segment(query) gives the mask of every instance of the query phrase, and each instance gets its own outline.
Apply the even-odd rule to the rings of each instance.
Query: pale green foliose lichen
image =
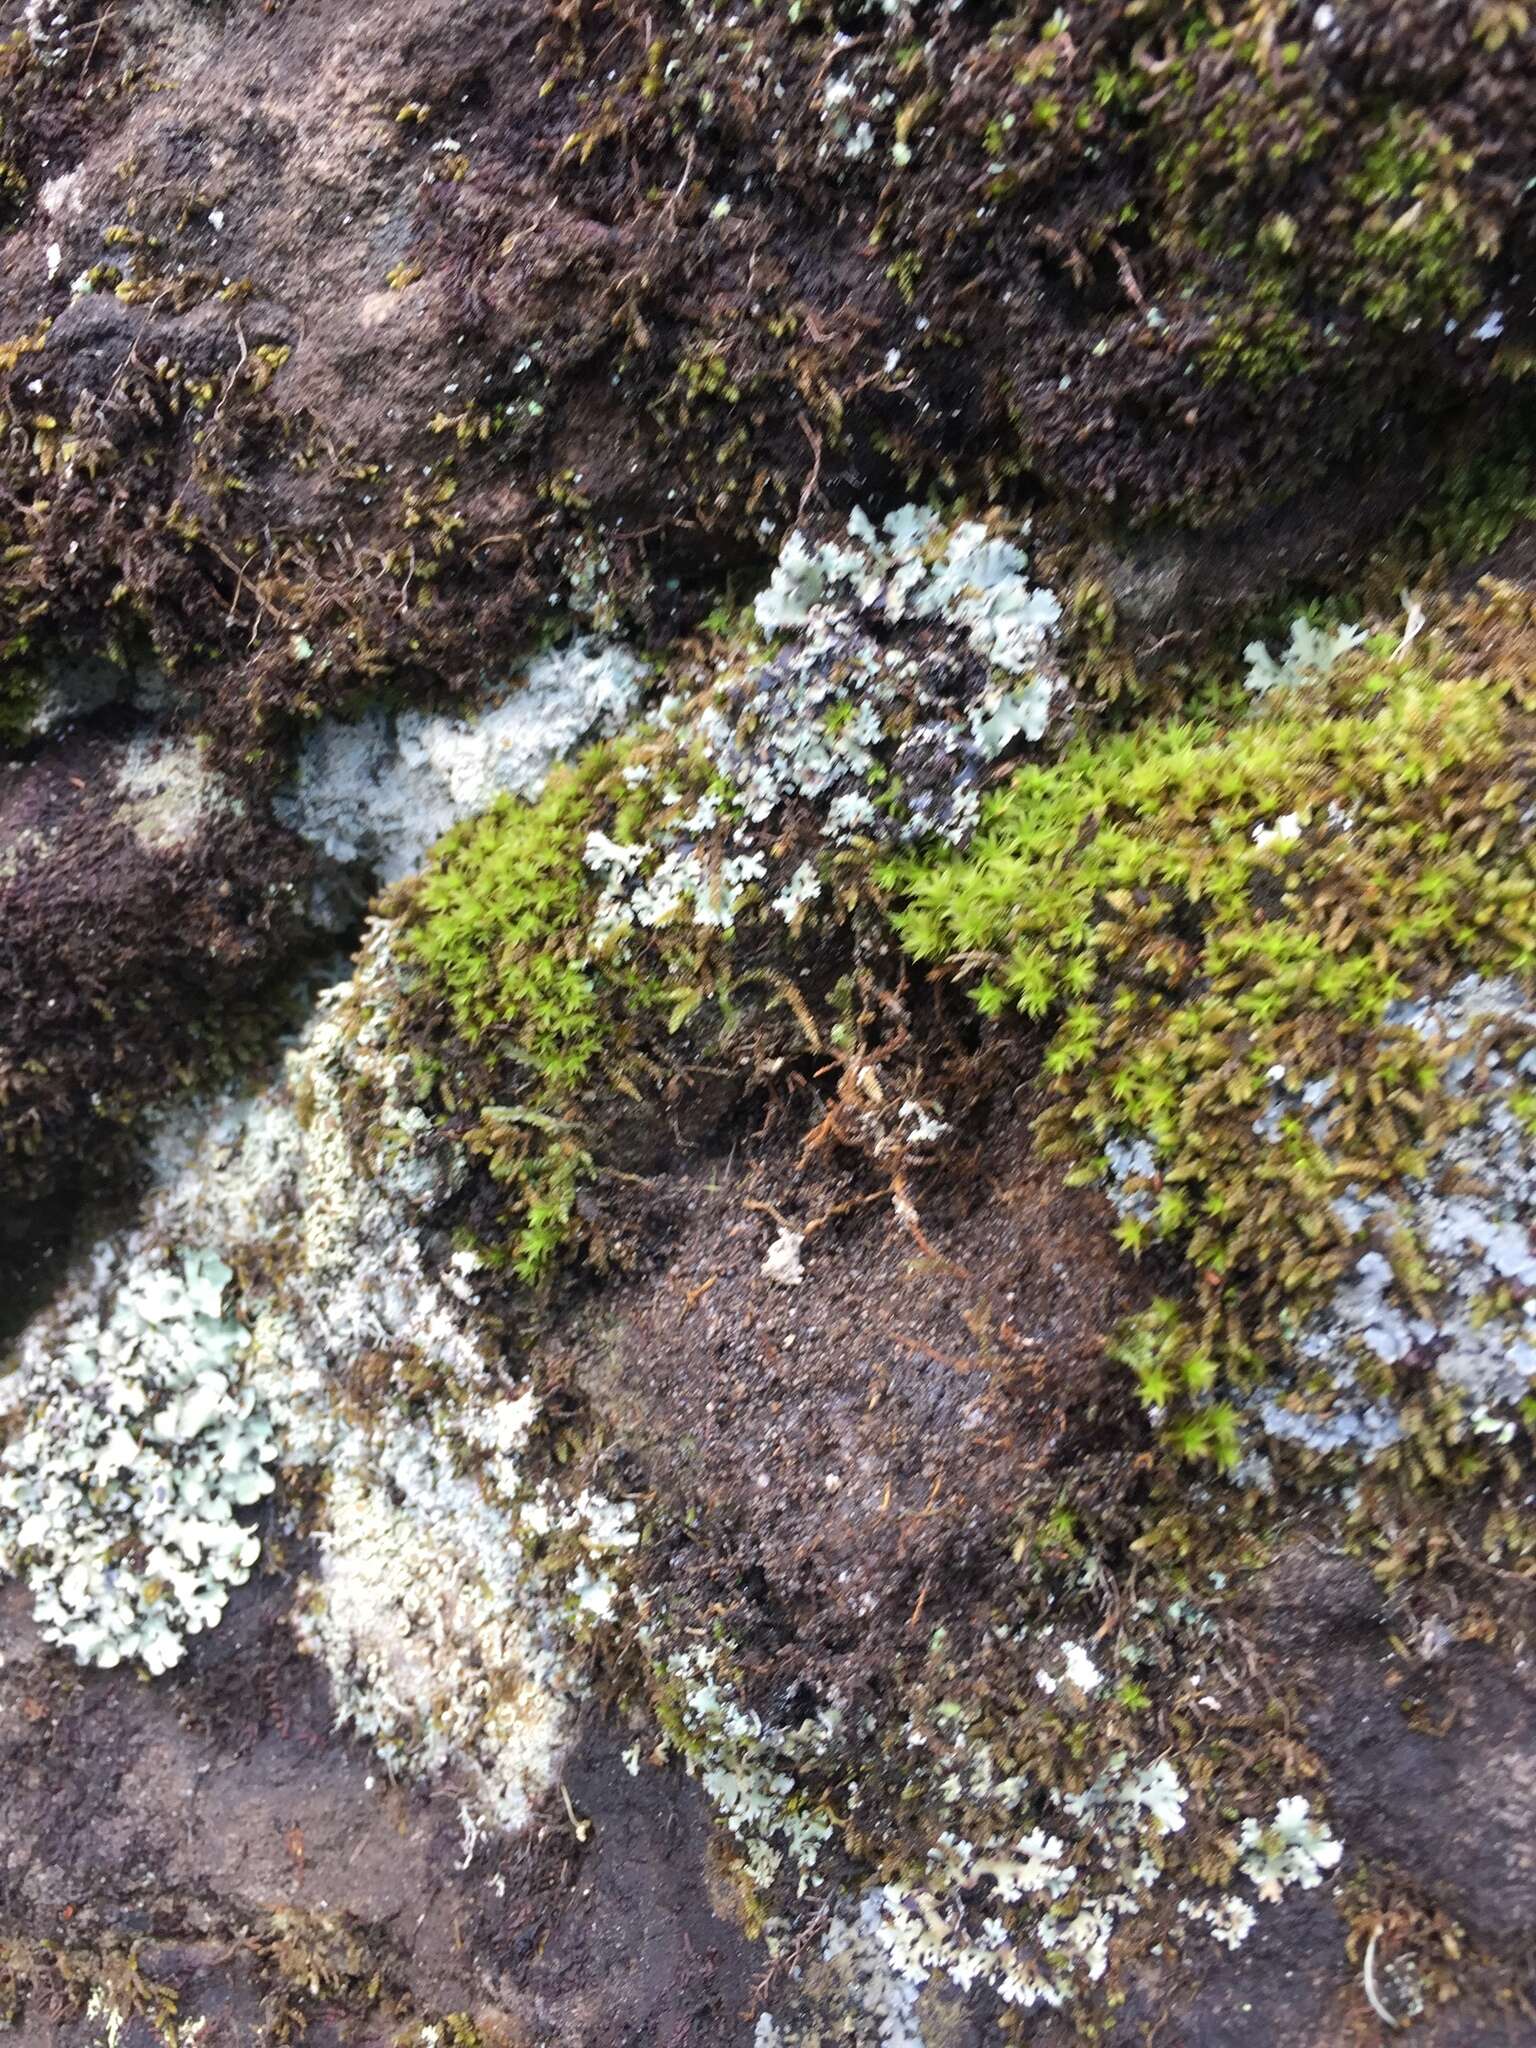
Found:
[[[1246,666],[1245,687],[1255,695],[1263,696],[1273,690],[1317,681],[1326,676],[1339,659],[1366,641],[1366,632],[1362,627],[1342,625],[1331,628],[1320,627],[1300,614],[1291,623],[1287,645],[1277,658],[1260,639],[1250,643],[1243,649]]]
[[[135,1658],[154,1674],[166,1671],[183,1656],[186,1638],[218,1622],[231,1588],[245,1582],[259,1554],[259,1538],[239,1514],[273,1489],[271,1419],[241,1372],[247,1332],[223,1310],[231,1270],[212,1252],[190,1250],[174,1262],[106,1260],[92,1302],[60,1329],[32,1332],[7,1395],[15,1429],[0,1458],[0,1571],[24,1574],[43,1637],[70,1649],[83,1663],[111,1667]]]
[[[130,1586],[152,1510],[175,1514],[214,1450],[245,1444],[211,1375],[216,1367],[256,1445],[257,1469],[234,1459],[206,1481],[238,1495],[271,1489],[274,1468],[294,1471],[321,1500],[303,1526],[318,1539],[315,1567],[294,1606],[298,1640],[326,1666],[338,1721],[369,1741],[392,1773],[427,1781],[451,1772],[486,1822],[517,1828],[552,1784],[584,1688],[582,1646],[620,1613],[627,1559],[639,1543],[634,1505],[585,1488],[567,1494],[527,1474],[524,1455],[539,1407],[531,1388],[509,1385],[480,1295],[477,1258],[453,1250],[431,1221],[456,1185],[380,1026],[395,983],[386,925],[371,925],[352,980],[326,993],[281,1073],[249,1095],[204,1103],[166,1120],[152,1147],[155,1184],[135,1233],[106,1245],[66,1299],[73,1320],[41,1319],[23,1338],[22,1371],[1,1385],[17,1424],[0,1466],[0,1569],[28,1569],[45,1623],[58,1607],[77,1655],[108,1664],[138,1653],[155,1670],[175,1661],[180,1584],[150,1587],[152,1614],[117,1616],[118,1639],[78,1608],[84,1567],[43,1540],[59,1524],[116,1599]],[[217,1243],[249,1276],[240,1307],[249,1331],[219,1314],[231,1267],[203,1253],[168,1271],[155,1246],[175,1240]],[[130,1437],[114,1435],[120,1406],[131,1420],[150,1503],[96,1486],[103,1457],[128,1456]],[[256,1536],[232,1523],[240,1577],[256,1555]],[[75,1359],[84,1385],[51,1395],[59,1365]],[[217,1621],[223,1589],[202,1590],[196,1625]]]
[[[822,1847],[834,1832],[830,1818],[800,1787],[795,1770],[826,1754],[840,1734],[844,1715],[834,1705],[792,1727],[774,1726],[740,1701],[719,1655],[707,1645],[672,1652],[664,1664],[680,1723],[678,1737],[686,1770],[697,1775],[720,1820],[739,1845],[745,1872],[752,1885],[768,1889],[786,1865],[794,1872],[800,1896],[817,1881],[815,1869]]]
[[[1050,655],[1062,607],[1054,593],[1027,581],[1028,557],[1017,543],[977,520],[948,526],[928,508],[907,504],[888,515],[877,529],[864,512],[853,513],[844,544],[828,541],[813,549],[798,531],[788,538],[770,582],[754,603],[758,625],[766,634],[801,634],[812,641],[838,619],[863,614],[889,625],[933,625],[962,632],[972,652],[1005,677],[1029,678],[1008,691],[994,685],[970,711],[972,736],[985,752],[997,753],[1016,735],[1037,741],[1043,734],[1057,682]]]

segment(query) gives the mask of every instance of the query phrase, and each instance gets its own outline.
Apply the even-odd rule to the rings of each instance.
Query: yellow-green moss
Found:
[[[636,1093],[630,1071],[648,1039],[665,1038],[691,1015],[711,985],[709,935],[689,925],[649,936],[645,945],[596,945],[591,931],[600,888],[583,860],[589,833],[600,828],[626,842],[638,841],[667,807],[656,784],[690,801],[708,777],[669,734],[644,733],[621,744],[596,745],[573,768],[558,770],[535,803],[507,797],[443,838],[422,875],[400,898],[402,959],[412,975],[411,1026],[434,1047],[424,1079],[437,1088],[448,1112],[468,1121],[466,1142],[509,1192],[507,1251],[518,1277],[533,1282],[545,1273],[571,1235],[577,1192],[593,1166],[584,1094],[600,1087]],[[636,786],[625,780],[624,768],[661,764],[667,772]]]
[[[1358,211],[1351,238],[1356,270],[1346,283],[1349,295],[1360,300],[1369,319],[1401,325],[1422,320],[1464,317],[1478,305],[1481,294],[1478,262],[1496,251],[1498,239],[1493,227],[1476,219],[1459,181],[1472,166],[1470,154],[1457,151],[1429,119],[1414,110],[1393,109],[1380,136],[1366,148],[1360,168],[1343,182],[1344,193]]]
[[[1127,1355],[1149,1404],[1190,1425],[1185,1451],[1231,1459],[1231,1417],[1207,1399],[1219,1376],[1205,1355],[1216,1346],[1224,1374],[1242,1381],[1358,1256],[1330,1198],[1418,1172],[1465,1113],[1441,1090],[1437,1055],[1389,1014],[1392,1003],[1470,969],[1524,975],[1536,970],[1536,880],[1526,819],[1536,777],[1536,722],[1525,682],[1451,675],[1442,662],[1358,658],[1330,685],[1288,694],[1234,723],[1159,724],[1078,746],[1056,765],[1023,767],[991,802],[976,840],[962,853],[902,857],[883,866],[898,933],[910,953],[969,980],[985,1013],[1016,1009],[1052,1027],[1044,1062],[1055,1094],[1041,1133],[1090,1180],[1106,1171],[1106,1144],[1147,1145],[1118,1233],[1130,1250],[1166,1239],[1188,1260],[1194,1304],[1177,1329],[1163,1313],[1128,1336]],[[1323,1076],[1332,1082],[1325,1141],[1311,1117],[1272,1107],[1280,1077],[1288,1097]],[[1255,1125],[1269,1111],[1277,1128],[1261,1137]]]

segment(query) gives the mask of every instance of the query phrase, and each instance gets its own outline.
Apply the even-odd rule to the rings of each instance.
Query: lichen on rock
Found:
[[[1477,2038],[1531,2007],[1531,1432],[1536,1423],[1536,739],[1528,205],[1533,101],[1526,9],[1167,4],[926,10],[829,0],[763,8],[339,1],[328,10],[30,0],[0,52],[0,1188],[22,1332],[0,1394],[0,1771],[17,1847],[0,1879],[0,2025],[58,2010],[112,2032],[402,2040],[873,2048],[1397,2027]]]
[[[185,1637],[217,1624],[231,1588],[245,1582],[259,1554],[259,1539],[240,1514],[272,1490],[276,1449],[270,1417],[242,1368],[248,1335],[222,1307],[232,1273],[214,1253],[192,1250],[165,1264],[144,1252],[122,1261],[104,1255],[75,1303],[67,1303],[24,1347],[15,1375],[0,1385],[14,1429],[0,1456],[0,1568],[25,1573],[43,1633],[87,1663],[109,1668],[135,1658],[153,1673],[165,1672],[185,1655]]]
[[[533,1801],[548,1792],[569,1739],[579,1690],[552,1622],[523,1590],[523,1550],[515,1521],[488,1504],[472,1480],[458,1476],[429,1434],[382,1445],[376,1465],[333,1467],[319,1530],[320,1562],[315,1578],[299,1587],[298,1641],[326,1664],[334,1688],[339,1723],[369,1742],[388,1766],[409,1778],[433,1779],[451,1766],[465,1779],[476,1808],[499,1827],[523,1828]]]
[[[469,716],[406,711],[392,719],[374,711],[355,724],[325,723],[306,736],[292,783],[275,800],[276,815],[335,863],[361,867],[377,882],[391,884],[416,870],[433,843],[455,822],[482,810],[500,793],[534,796],[553,765],[587,739],[616,732],[635,710],[644,665],[621,645],[579,639],[534,659],[516,689],[476,706]]]

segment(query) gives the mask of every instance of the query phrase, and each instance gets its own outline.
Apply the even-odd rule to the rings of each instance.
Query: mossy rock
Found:
[[[1536,967],[1536,887],[1527,822],[1536,782],[1536,732],[1527,656],[1487,671],[1449,638],[1399,647],[1383,635],[1324,680],[1278,690],[1237,718],[1155,723],[1081,745],[1055,765],[1022,768],[993,799],[971,846],[945,857],[905,856],[880,868],[904,946],[969,985],[986,1015],[1019,1011],[1051,1027],[1044,1062],[1055,1095],[1040,1135],[1082,1178],[1108,1183],[1127,1250],[1175,1250],[1189,1279],[1184,1307],[1163,1306],[1126,1341],[1144,1398],[1182,1454],[1237,1465],[1240,1419],[1265,1388],[1293,1396],[1296,1353],[1377,1245],[1425,1343],[1440,1332],[1427,1301],[1448,1286],[1399,1193],[1468,1179],[1467,1138],[1489,1106],[1468,1061],[1516,1062],[1533,1034],[1518,997]],[[1358,1388],[1345,1363],[1307,1380],[1326,1414],[1347,1377],[1352,1391],[1405,1417],[1409,1436],[1457,1439],[1480,1398],[1477,1374],[1458,1392],[1425,1377],[1407,1337],[1390,1358],[1367,1345]],[[1492,1273],[1478,1315],[1493,1350],[1520,1300]],[[1488,1189],[1491,1215],[1522,1201],[1518,1184]],[[1528,1096],[1515,1086],[1507,1114],[1524,1118]]]
[[[611,11],[601,63],[560,8],[534,9],[515,64],[468,15],[424,48],[374,50],[345,109],[320,97],[336,26],[268,16],[251,33],[368,196],[329,193],[312,230],[292,232],[313,197],[296,158],[240,125],[245,27],[203,8],[162,51],[135,15],[104,23],[90,66],[37,64],[20,38],[0,54],[0,89],[17,212],[0,303],[7,508],[0,523],[0,638],[51,630],[90,651],[124,630],[143,637],[232,745],[276,748],[289,724],[386,684],[413,697],[476,680],[486,644],[527,642],[562,594],[596,602],[662,640],[759,567],[800,514],[939,489],[1026,509],[1073,548],[1168,527],[1239,535],[1255,586],[1270,556],[1247,522],[1303,497],[1326,577],[1342,581],[1391,527],[1396,494],[1353,490],[1362,466],[1426,482],[1470,443],[1499,446],[1528,369],[1529,278],[1521,210],[1532,172],[1531,29],[1519,7],[1487,4],[1446,25],[1373,4],[1293,22],[1259,0],[1213,15],[1193,0],[914,17],[819,5],[702,11],[665,30],[628,0]],[[472,144],[442,131],[470,81],[495,77],[500,115]],[[80,173],[78,212],[48,216],[35,200],[65,154]],[[1197,581],[1184,630],[1220,630],[1223,597]],[[139,60],[183,65],[174,102],[145,93]],[[549,206],[531,208],[523,181],[530,152],[549,158]]]

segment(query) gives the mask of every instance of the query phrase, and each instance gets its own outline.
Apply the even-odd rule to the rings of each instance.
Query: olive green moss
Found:
[[[261,2040],[282,2044],[304,2040],[322,2006],[329,2017],[372,2022],[377,2038],[412,2048],[429,2039],[443,2048],[483,2048],[483,2036],[468,2011],[425,2017],[402,1987],[394,1958],[371,1930],[344,1914],[280,1906],[232,1929],[227,1952],[240,1954],[261,1994]],[[144,2040],[165,2048],[190,2048],[208,2032],[195,1946],[192,1963],[173,1972],[177,1981],[158,1980],[144,1966],[148,1950],[162,1969],[167,1961],[166,1942],[151,1944],[110,1932],[76,1938],[40,1940],[0,1930],[0,2026],[85,2021],[91,2041]],[[190,1915],[204,1933],[207,1912]]]
[[[1486,559],[1502,546],[1517,526],[1536,517],[1536,459],[1530,422],[1516,415],[1495,451],[1456,464],[1428,500],[1408,515],[1395,547],[1385,551],[1401,575],[1430,568],[1452,568]]]
[[[69,263],[143,322],[143,346],[99,367],[48,341],[47,317],[21,286],[1,378],[0,646],[17,626],[60,632],[86,653],[130,626],[178,673],[204,722],[271,759],[287,723],[388,685],[408,697],[473,676],[488,623],[508,641],[532,637],[578,553],[607,551],[610,603],[663,640],[771,551],[802,513],[942,490],[1020,509],[1078,543],[1166,518],[1214,529],[1380,459],[1436,464],[1452,412],[1495,423],[1530,367],[1520,334],[1519,218],[1536,127],[1523,11],[1490,7],[1453,27],[1376,12],[1328,30],[1258,0],[1109,0],[1089,8],[948,9],[920,22],[866,8],[700,6],[659,27],[640,0],[614,0],[598,63],[581,20],[538,5],[498,137],[448,150],[449,52],[420,53],[407,122],[389,122],[407,192],[420,165],[479,194],[475,218],[427,214],[393,276],[423,331],[452,336],[464,359],[405,356],[375,405],[314,416],[298,400],[327,382],[296,358],[306,286],[276,251],[254,250],[249,278],[207,268],[206,193],[167,170],[185,153],[147,111],[142,163],[125,161],[100,264],[66,238]],[[55,147],[66,78],[27,64],[18,47],[0,68],[11,97],[0,147],[32,179]],[[1310,505],[1319,561],[1364,554],[1395,509],[1342,488]],[[531,137],[548,144],[554,208],[532,237],[508,198]],[[245,343],[251,302],[297,308],[293,330]],[[89,109],[112,102],[94,83],[71,117],[85,159]],[[1205,622],[1227,601],[1203,582],[1188,597]],[[1509,333],[1479,337],[1481,315],[1498,309]]]
[[[103,2018],[113,2014],[118,2029],[137,2019],[143,2023],[150,2039],[175,2045],[178,1995],[174,1987],[151,1977],[141,1965],[141,1943],[109,1933],[90,1938],[36,1940],[0,1931],[0,2024],[9,2030],[31,2011]]]
[[[0,667],[0,748],[23,745],[32,735],[40,694],[34,679],[18,664]]]
[[[1231,1409],[1207,1399],[1222,1377],[1249,1381],[1358,1257],[1330,1199],[1348,1187],[1369,1192],[1422,1169],[1462,1115],[1439,1087],[1440,1062],[1414,1031],[1389,1021],[1390,1005],[1469,970],[1526,975],[1536,968],[1536,880],[1526,819],[1536,767],[1531,689],[1526,681],[1446,674],[1443,662],[1386,659],[1357,658],[1332,685],[1286,695],[1233,724],[1165,723],[1080,745],[1055,765],[1022,767],[989,805],[980,832],[965,852],[890,860],[881,871],[901,941],[914,957],[965,977],[986,1015],[1015,1010],[1050,1027],[1043,1061],[1054,1091],[1041,1136],[1087,1180],[1104,1173],[1106,1142],[1150,1143],[1157,1170],[1117,1231],[1132,1252],[1163,1240],[1188,1261],[1194,1305],[1182,1315],[1161,1308],[1126,1340],[1148,1406],[1175,1410],[1179,1448],[1229,1462],[1236,1453]],[[1337,1089],[1324,1136],[1299,1114],[1283,1118],[1277,1143],[1255,1133],[1278,1070],[1290,1091],[1327,1076]]]
[[[1493,253],[1498,239],[1492,227],[1479,225],[1459,182],[1472,167],[1472,155],[1456,149],[1434,123],[1415,111],[1392,108],[1378,137],[1367,145],[1359,169],[1344,181],[1344,192],[1358,210],[1350,244],[1358,269],[1345,283],[1361,300],[1368,318],[1398,325],[1429,319],[1463,319],[1478,306],[1481,294],[1478,259]]]
[[[1210,326],[1200,352],[1207,381],[1234,379],[1265,390],[1312,371],[1346,376],[1360,323],[1401,333],[1431,327],[1449,336],[1491,298],[1491,269],[1503,240],[1504,212],[1489,181],[1488,138],[1453,105],[1429,108],[1379,95],[1352,96],[1332,71],[1329,36],[1315,32],[1281,44],[1274,35],[1273,9],[1256,4],[1215,23],[1203,9],[1169,10],[1184,17],[1180,53],[1153,64],[1146,50],[1103,91],[1103,104],[1140,112],[1154,141],[1154,199],[1140,214],[1155,240],[1187,272],[1185,297]]]

